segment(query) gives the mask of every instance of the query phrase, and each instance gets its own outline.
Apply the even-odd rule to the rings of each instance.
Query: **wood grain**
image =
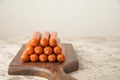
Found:
[[[24,75],[39,76],[44,77],[49,79],[50,80],[76,80],[76,79],[72,77],[67,74],[68,73],[72,72],[78,69],[79,65],[79,63],[78,59],[76,55],[73,47],[72,44],[62,44],[62,45],[64,49],[66,54],[65,53],[66,58],[64,63],[60,63],[56,62],[52,63],[49,62],[45,63],[38,62],[32,63],[34,62],[23,63],[21,62],[20,57],[25,47],[25,45],[23,45],[15,57],[9,65],[8,74],[11,75]]]

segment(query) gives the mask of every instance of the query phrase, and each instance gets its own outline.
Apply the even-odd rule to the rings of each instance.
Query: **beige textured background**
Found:
[[[25,36],[30,36],[33,32],[34,31],[40,31],[42,32],[47,30],[52,31],[54,30],[58,32],[60,36],[67,37],[86,36],[119,36],[120,34],[120,0],[0,0],[0,37],[6,37]]]

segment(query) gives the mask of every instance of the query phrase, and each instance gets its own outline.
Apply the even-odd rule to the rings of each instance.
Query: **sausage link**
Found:
[[[28,46],[26,46],[25,50],[27,54],[31,55],[32,54],[34,53],[34,47],[30,45]]]
[[[57,46],[57,32],[52,32],[50,36],[49,45],[53,47]]]
[[[62,50],[63,49],[59,46],[55,46],[57,47],[54,47],[54,53],[56,54],[60,54]]]
[[[51,62],[55,62],[56,60],[56,55],[54,54],[52,54],[48,56],[48,61]]]
[[[65,57],[64,54],[58,54],[57,57],[57,61],[60,62],[64,62],[65,61]]]
[[[41,45],[45,47],[46,46],[48,46],[50,33],[48,32],[44,32],[42,35],[40,42]]]
[[[22,55],[21,56],[21,61],[24,62],[28,62],[30,58],[28,54],[24,51]]]
[[[36,54],[40,54],[43,53],[43,47],[42,46],[39,46],[35,47],[35,52]]]
[[[41,36],[40,32],[34,32],[30,41],[30,44],[35,47],[39,45],[40,38]]]
[[[40,62],[46,62],[47,60],[47,55],[45,54],[40,54],[39,57]]]
[[[48,55],[52,54],[52,47],[48,46],[44,48],[44,52],[47,56]]]
[[[32,62],[36,62],[40,59],[39,58],[37,54],[34,54],[30,55],[30,61]]]

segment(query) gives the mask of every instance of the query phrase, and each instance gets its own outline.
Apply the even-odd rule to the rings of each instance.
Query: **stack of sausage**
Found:
[[[57,37],[57,32],[52,32],[51,34],[48,32],[44,32],[41,36],[41,33],[39,32],[34,32],[31,39],[30,40],[26,45],[24,50],[21,56],[21,61],[24,62],[64,62],[65,60],[65,55],[63,54],[63,50],[61,46],[60,41]]]

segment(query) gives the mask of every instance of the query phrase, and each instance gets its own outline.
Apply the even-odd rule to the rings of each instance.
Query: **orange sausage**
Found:
[[[35,47],[39,45],[40,38],[41,36],[40,32],[34,32],[30,41],[30,44]]]
[[[62,50],[60,46],[56,46],[55,48],[54,46],[54,53],[56,54],[60,54]]]
[[[40,62],[46,62],[47,60],[47,55],[46,54],[43,54],[39,55],[39,58]]]
[[[43,47],[42,46],[39,46],[35,47],[35,53],[37,54],[41,54],[43,51]]]
[[[30,56],[30,61],[35,62],[37,62],[39,58],[37,54],[33,54],[31,55]]]
[[[41,45],[45,47],[46,46],[49,44],[49,39],[50,33],[48,32],[44,32],[42,35],[40,42]]]
[[[48,46],[44,48],[44,52],[47,56],[48,55],[52,54],[52,48],[49,46]]]
[[[28,62],[30,58],[29,59],[29,55],[25,52],[23,52],[23,54],[21,56],[21,61],[24,62]]]
[[[64,62],[65,61],[65,57],[64,54],[58,54],[57,57],[57,61],[60,62]]]
[[[52,32],[50,36],[49,45],[53,47],[57,46],[57,32]]]
[[[48,61],[51,62],[55,62],[56,60],[56,55],[54,54],[52,54],[48,56]]]
[[[34,53],[34,46],[33,48],[30,44],[29,46],[26,46],[25,51],[26,53],[30,55]]]
[[[30,40],[25,46],[25,48],[29,46],[32,46],[30,42]]]

